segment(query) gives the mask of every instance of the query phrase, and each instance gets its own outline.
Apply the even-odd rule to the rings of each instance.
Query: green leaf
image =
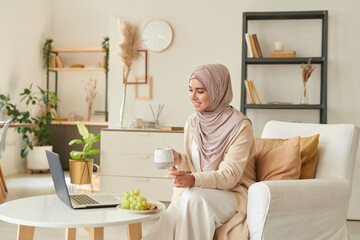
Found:
[[[81,122],[78,121],[76,122],[79,133],[83,138],[84,139],[88,138],[89,134],[89,132],[85,125]]]
[[[83,152],[87,154],[91,149],[92,147],[92,142],[88,142],[90,143],[85,144],[83,151]]]
[[[70,155],[72,159],[77,160],[81,158],[82,154],[82,152],[76,151],[74,150],[70,152]]]
[[[74,144],[81,145],[83,143],[82,140],[78,139],[74,139],[70,141],[69,144],[70,146]]]
[[[23,135],[23,139],[24,143],[28,145],[29,143],[29,137],[27,135]]]
[[[24,146],[21,151],[21,157],[24,158],[25,158],[29,151],[29,149],[25,146]]]
[[[95,155],[100,153],[100,150],[98,149],[92,149],[88,151],[87,154],[90,155]]]
[[[100,133],[95,137],[94,142],[95,142],[99,141],[101,138],[101,133]]]

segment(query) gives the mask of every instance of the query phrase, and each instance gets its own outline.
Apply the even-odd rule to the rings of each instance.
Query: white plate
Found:
[[[162,203],[158,201],[152,200],[148,200],[147,202],[152,204],[156,204],[157,205],[157,209],[153,210],[137,210],[123,209],[121,208],[121,204],[117,205],[116,209],[117,208],[120,211],[125,213],[138,214],[153,214],[158,213],[166,209],[166,206]]]

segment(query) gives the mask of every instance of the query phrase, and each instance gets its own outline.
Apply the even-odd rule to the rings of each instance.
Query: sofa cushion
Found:
[[[256,151],[255,158],[257,181],[274,180],[292,180],[299,179],[300,175],[301,168],[300,145],[300,137],[298,136],[285,140],[281,141],[269,139],[259,138],[255,138]]]
[[[301,170],[300,179],[313,179],[315,176],[316,168],[319,156],[318,146],[319,138],[319,134],[318,134],[308,137],[300,137],[300,146],[301,166]],[[270,140],[277,141],[284,141],[287,139],[272,139]]]

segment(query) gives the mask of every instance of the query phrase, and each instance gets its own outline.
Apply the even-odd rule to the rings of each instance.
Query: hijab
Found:
[[[190,80],[195,79],[201,82],[209,94],[210,100],[209,106],[202,112],[196,112],[190,116],[188,121],[193,138],[197,145],[199,150],[200,166],[202,171],[208,171],[215,170],[219,164],[226,148],[238,131],[241,123],[246,116],[234,108],[230,105],[233,97],[230,74],[228,70],[224,65],[218,64],[207,64],[197,67],[190,76]]]

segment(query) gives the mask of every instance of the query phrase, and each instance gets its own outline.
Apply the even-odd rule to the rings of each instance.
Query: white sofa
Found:
[[[263,128],[262,138],[288,138],[296,136],[307,137],[319,133],[319,157],[315,179],[299,180],[264,181],[253,184],[249,189],[248,204],[248,215],[247,219],[250,232],[250,240],[282,240],[286,239],[307,240],[337,240],[348,239],[346,225],[347,213],[351,191],[351,185],[359,138],[359,128],[349,124],[314,124],[271,121]]]

